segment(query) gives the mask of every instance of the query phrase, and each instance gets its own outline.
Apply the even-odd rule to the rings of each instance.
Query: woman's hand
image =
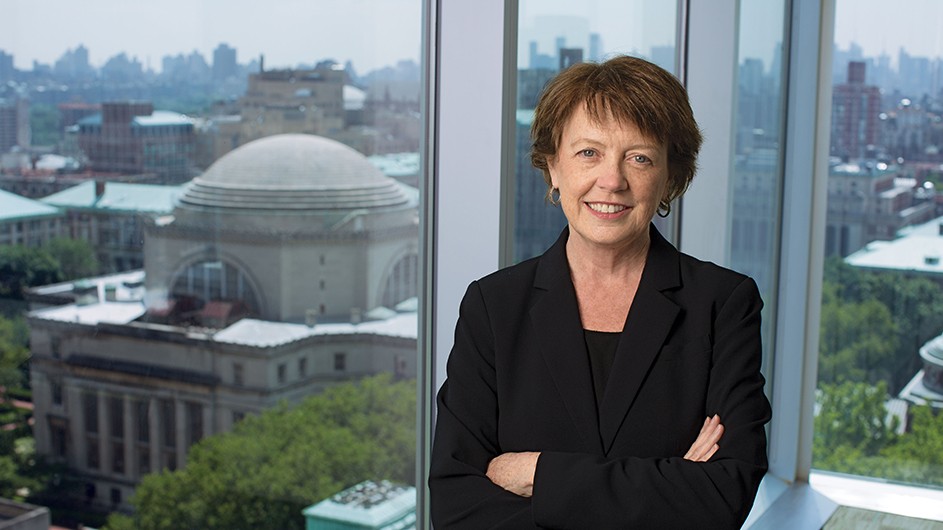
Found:
[[[524,497],[532,497],[534,478],[540,452],[511,452],[501,454],[490,461],[485,475],[495,484],[517,495]],[[719,448],[718,443],[723,434],[724,428],[717,414],[712,417],[706,418],[697,438],[683,458],[695,462],[707,462]]]
[[[524,497],[532,496],[535,472],[540,452],[510,452],[501,454],[490,461],[486,473],[487,477],[495,484],[517,495]]]
[[[684,456],[684,459],[696,462],[705,462],[709,460],[719,448],[718,442],[723,434],[724,428],[720,421],[719,416],[715,414],[713,417],[706,418],[697,438]]]

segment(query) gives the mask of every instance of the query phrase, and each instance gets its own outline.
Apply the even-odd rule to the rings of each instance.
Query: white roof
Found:
[[[892,241],[872,241],[863,248],[845,258],[846,263],[855,266],[870,268],[943,274],[943,237],[939,233],[939,226],[943,218],[938,218],[927,223],[901,230],[898,238]]]
[[[357,324],[345,323],[318,323],[313,326],[301,324],[266,321],[249,318],[245,318],[218,332],[213,337],[214,341],[256,347],[272,347],[289,343],[315,336],[338,335],[373,335],[413,339],[418,337],[418,320],[416,312],[398,314],[385,320],[369,321]]]
[[[100,323],[125,324],[133,321],[143,315],[145,311],[145,305],[141,302],[102,302],[86,305],[80,305],[72,304],[37,310],[32,313],[32,317],[55,321],[92,325]]]

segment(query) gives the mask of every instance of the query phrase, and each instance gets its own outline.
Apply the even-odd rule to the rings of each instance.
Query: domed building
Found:
[[[900,397],[913,404],[920,405],[929,405],[937,409],[943,409],[943,334],[929,341],[920,348],[919,353],[924,367],[905,387],[900,393]]]
[[[403,378],[415,378],[417,354],[418,191],[382,174],[360,154],[341,144],[315,135],[269,136],[233,150],[188,184],[171,214],[156,219],[144,232],[144,269],[38,289],[39,299],[62,300],[29,313],[36,451],[50,462],[66,465],[70,478],[84,484],[80,500],[106,509],[125,508],[137,482],[144,474],[184,466],[190,446],[206,436],[227,431],[245,415],[260,412],[282,402],[294,403],[337,383],[384,372]]]
[[[313,318],[335,321],[382,306],[391,307],[416,295],[416,274],[418,263],[418,191],[384,175],[361,154],[333,140],[312,135],[286,134],[256,140],[226,154],[190,183],[173,215],[152,226],[146,235],[145,262],[148,292],[165,294],[170,303],[190,296],[200,305],[216,302],[239,305],[252,316],[271,321],[301,322]],[[157,298],[152,301],[158,309],[163,301]]]

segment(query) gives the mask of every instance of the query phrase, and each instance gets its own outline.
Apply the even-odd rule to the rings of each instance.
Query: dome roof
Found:
[[[386,207],[406,204],[409,200],[408,195],[395,180],[384,175],[361,154],[348,146],[324,137],[304,134],[282,134],[255,140],[228,153],[216,161],[205,173],[191,181],[181,200],[182,205],[210,208],[291,211],[332,210]]]
[[[943,335],[940,335],[926,343],[924,345],[919,351],[920,355],[925,362],[940,366],[943,366]]]

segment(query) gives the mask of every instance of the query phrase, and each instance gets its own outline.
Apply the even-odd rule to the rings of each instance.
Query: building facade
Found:
[[[0,245],[22,245],[32,247],[41,247],[53,239],[64,235],[64,213],[57,208],[10,192],[0,190]]]
[[[833,86],[832,109],[831,155],[839,157],[846,161],[869,157],[878,145],[880,136],[879,125],[879,117],[881,110],[881,100],[880,89],[873,85],[867,85],[865,81],[866,63],[859,61],[850,61],[848,65],[847,82]]]
[[[401,377],[415,377],[417,324],[415,303],[418,259],[417,191],[383,175],[361,155],[337,142],[310,135],[278,135],[245,145],[227,155],[187,186],[174,211],[145,226],[145,270],[34,290],[30,300],[64,300],[70,303],[35,308],[29,315],[37,451],[48,459],[66,464],[76,479],[84,482],[86,501],[106,509],[123,508],[143,474],[185,465],[188,448],[203,437],[229,430],[239,419],[284,401],[295,402],[338,382],[389,371]]]
[[[165,183],[184,182],[190,178],[191,164],[195,141],[193,120],[183,115],[167,111],[155,111],[152,104],[144,102],[110,102],[102,104],[101,112],[80,120],[78,124],[78,145],[87,157],[90,169],[94,171],[129,174],[153,173],[162,177]]]
[[[145,225],[157,218],[171,214],[177,199],[183,194],[184,188],[180,186],[109,182],[102,180],[86,180],[79,184],[43,198],[41,202],[57,208],[65,213],[63,232],[69,237],[86,241],[95,249],[97,260],[102,272],[119,272],[144,267],[144,235]]]

